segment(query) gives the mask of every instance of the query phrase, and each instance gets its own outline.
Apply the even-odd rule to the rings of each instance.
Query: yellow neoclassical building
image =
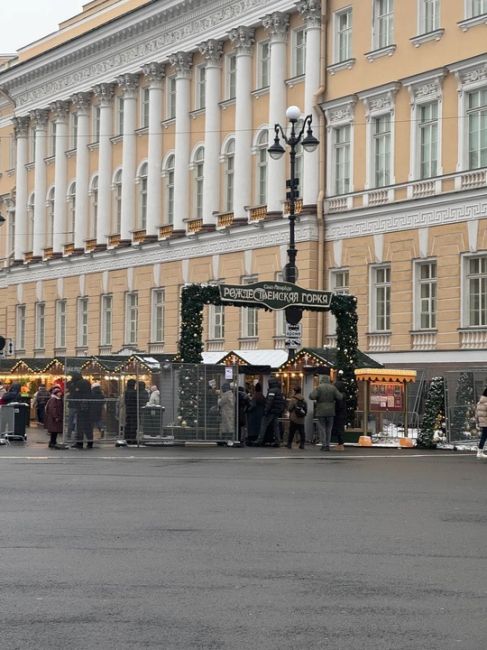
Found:
[[[281,278],[287,255],[289,235],[285,197],[289,159],[273,160],[267,154],[275,123],[286,125],[286,107],[296,105],[313,118],[313,129],[321,144],[316,153],[296,152],[300,215],[296,225],[299,283],[304,287],[354,293],[358,299],[360,348],[380,361],[414,367],[429,364],[487,362],[487,177],[487,0],[235,0],[187,2],[94,0],[52,34],[0,60],[0,212],[5,220],[0,230],[3,269],[0,274],[0,333],[14,340],[17,356],[114,353],[126,348],[150,352],[177,352],[180,287],[189,282],[241,283]],[[212,306],[205,315],[205,350],[278,349],[284,345],[284,315]],[[303,319],[303,346],[336,345],[333,317],[307,313]]]

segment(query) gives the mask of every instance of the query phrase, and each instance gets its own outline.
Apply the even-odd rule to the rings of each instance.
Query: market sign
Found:
[[[313,308],[318,307],[325,309],[330,309],[333,292],[304,289],[294,284],[286,282],[259,282],[254,284],[242,285],[219,285],[220,298],[221,302],[237,303],[243,306],[263,305],[273,310],[282,310],[292,306]]]

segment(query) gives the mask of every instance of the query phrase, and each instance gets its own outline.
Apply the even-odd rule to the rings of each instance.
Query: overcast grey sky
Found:
[[[0,53],[12,53],[24,46],[56,30],[60,22],[80,12],[82,5],[86,4],[89,0],[12,0],[8,2],[2,0],[1,20],[2,32],[0,40]]]

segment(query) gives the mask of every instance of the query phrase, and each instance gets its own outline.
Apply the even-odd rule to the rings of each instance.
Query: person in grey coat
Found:
[[[322,451],[329,451],[335,413],[335,404],[343,399],[343,395],[330,381],[330,377],[326,375],[321,376],[319,386],[310,393],[309,398],[315,402],[315,417],[317,418],[318,430],[322,447]]]
[[[224,382],[221,387],[221,395],[218,400],[218,404],[220,412],[220,434],[233,439],[235,431],[236,416],[235,405],[235,397],[228,382]]]

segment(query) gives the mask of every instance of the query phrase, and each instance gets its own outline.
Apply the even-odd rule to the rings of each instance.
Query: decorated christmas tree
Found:
[[[353,426],[355,414],[357,407],[357,385],[354,371],[357,364],[358,339],[357,328],[358,318],[356,308],[357,299],[353,296],[335,294],[332,299],[331,310],[336,318],[337,344],[337,358],[336,362],[337,368],[340,372],[340,378],[345,384],[345,396],[347,408],[347,426]]]
[[[436,447],[435,434],[443,425],[445,417],[445,385],[443,377],[434,377],[431,381],[426,399],[423,418],[420,430],[418,434],[417,443],[417,447],[432,449]]]
[[[460,374],[457,384],[456,399],[452,413],[451,428],[454,440],[459,440],[465,437],[469,437],[475,429],[475,405],[474,390],[473,373],[464,372]]]

